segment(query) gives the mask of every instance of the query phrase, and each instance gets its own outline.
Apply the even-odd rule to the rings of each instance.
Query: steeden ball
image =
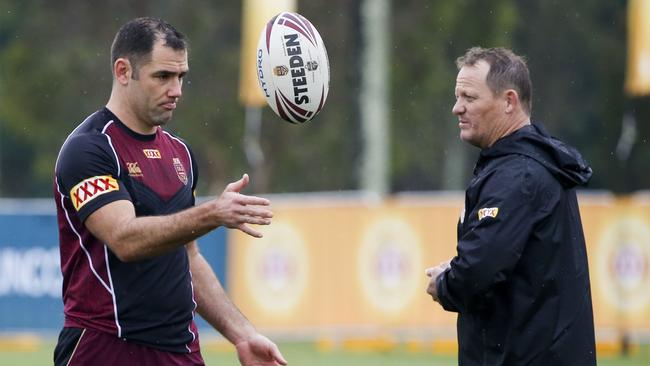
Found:
[[[257,49],[257,73],[259,84],[268,104],[279,117],[291,123],[304,123],[314,118],[322,109],[326,101],[329,89],[330,70],[326,48],[319,33],[309,20],[299,14],[291,12],[283,12],[272,18],[261,32]]]

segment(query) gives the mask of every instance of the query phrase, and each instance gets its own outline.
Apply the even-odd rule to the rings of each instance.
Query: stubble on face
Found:
[[[182,79],[188,71],[187,52],[183,50],[175,50],[165,46],[158,40],[154,45],[151,56],[148,62],[140,66],[137,84],[138,89],[134,92],[138,111],[142,121],[151,128],[164,125],[171,120],[178,101],[182,94]]]
[[[480,61],[474,65],[463,66],[459,72],[457,77],[455,93],[457,100],[452,112],[458,117],[461,140],[480,148],[488,147],[492,142],[492,131],[497,118],[496,112],[497,106],[497,99],[487,84],[487,74],[490,68],[489,64],[484,61]]]

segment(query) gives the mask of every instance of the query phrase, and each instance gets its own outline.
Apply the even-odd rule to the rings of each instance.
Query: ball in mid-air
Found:
[[[275,113],[283,119],[292,123],[304,123],[314,118],[322,109],[326,101],[329,89],[329,63],[326,48],[319,33],[309,20],[299,14],[291,12],[284,12],[273,17],[262,31],[259,40],[257,50],[257,73],[259,84],[268,103]]]

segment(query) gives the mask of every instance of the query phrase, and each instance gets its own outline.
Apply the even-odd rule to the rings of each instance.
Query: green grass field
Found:
[[[294,342],[278,344],[290,365],[307,366],[425,366],[449,366],[458,364],[455,357],[435,355],[426,351],[410,351],[401,345],[386,351],[347,351],[336,349],[321,352],[313,343],[302,343]],[[54,346],[54,342],[39,342],[37,345],[20,349],[20,347],[3,347],[0,351],[0,366],[39,366],[52,364],[52,350]],[[650,365],[650,346],[637,349],[631,357],[625,358],[610,356],[599,357],[598,366],[645,366]],[[204,347],[203,354],[207,365],[239,365],[236,356],[232,347],[223,345],[216,347],[208,345]]]

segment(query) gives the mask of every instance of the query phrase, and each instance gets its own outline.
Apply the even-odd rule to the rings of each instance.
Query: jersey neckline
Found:
[[[141,134],[136,132],[131,129],[126,125],[111,111],[107,107],[103,107],[103,112],[109,115],[110,119],[114,121],[114,123],[127,133],[127,134],[136,139],[142,141],[151,141],[155,140],[156,136],[158,135],[159,127],[157,128],[155,133],[151,134]]]

